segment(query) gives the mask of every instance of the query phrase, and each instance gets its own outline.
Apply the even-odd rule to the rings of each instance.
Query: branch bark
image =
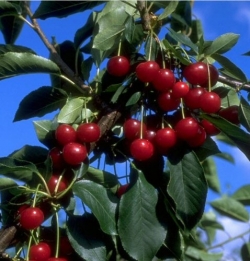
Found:
[[[240,81],[227,77],[220,75],[219,74],[219,78],[218,81],[222,83],[226,84],[238,90],[245,90],[249,92],[250,92],[250,84],[246,83],[244,83]]]
[[[141,18],[142,22],[142,26],[144,31],[149,31],[151,27],[151,22],[150,24],[151,19],[150,14],[149,16],[148,10],[146,6],[146,1],[142,0],[137,0],[137,7],[140,13]]]

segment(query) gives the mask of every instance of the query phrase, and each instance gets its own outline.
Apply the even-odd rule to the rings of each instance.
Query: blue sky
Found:
[[[235,48],[227,53],[226,56],[238,65],[245,73],[250,80],[250,57],[241,55],[250,50],[250,2],[244,1],[225,1],[221,2],[205,1],[195,1],[193,11],[194,15],[202,21],[206,40],[212,40],[224,33],[230,32],[240,34],[240,38],[238,43]],[[42,86],[50,86],[50,80],[48,75],[34,74],[35,75],[20,76],[0,81],[0,95],[1,99],[0,106],[0,120],[1,124],[0,133],[0,157],[5,156],[27,144],[34,145],[40,145],[35,133],[32,122],[34,120],[38,120],[38,118],[12,123],[13,119],[19,103],[28,93]],[[221,182],[222,192],[227,193],[233,192],[242,185],[250,182],[250,163],[246,158],[238,149],[218,143],[220,150],[232,153],[236,160],[234,165],[216,158],[217,168]],[[54,35],[59,43],[69,39],[73,39],[75,31],[84,24],[87,14],[79,13],[69,18],[61,19],[51,18],[44,21],[39,21],[41,27],[49,39]],[[29,26],[25,25],[22,33],[16,42],[19,45],[29,46],[41,56],[48,57],[48,52],[38,37]],[[38,6],[39,2],[31,2],[33,11]],[[210,192],[208,198],[211,199],[219,196]],[[43,119],[52,119],[53,115],[46,115]],[[0,33],[0,44],[4,43],[2,35]]]

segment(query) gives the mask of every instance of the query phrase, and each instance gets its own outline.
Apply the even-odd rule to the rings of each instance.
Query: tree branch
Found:
[[[140,13],[141,18],[142,22],[142,26],[144,31],[149,31],[151,29],[151,25],[150,20],[151,22],[151,17],[148,12],[148,10],[146,6],[146,1],[142,0],[137,0],[137,7]]]
[[[250,84],[241,82],[237,80],[227,77],[220,75],[219,76],[219,77],[218,81],[222,83],[226,84],[236,89],[241,90],[245,90],[249,92],[250,92]]]

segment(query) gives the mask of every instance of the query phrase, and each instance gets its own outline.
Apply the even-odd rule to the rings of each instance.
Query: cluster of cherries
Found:
[[[202,62],[193,63],[185,67],[181,74],[187,81],[177,80],[172,70],[164,68],[160,68],[157,62],[153,61],[146,61],[138,64],[135,69],[135,74],[138,79],[146,84],[145,88],[150,88],[157,93],[157,105],[164,114],[170,112],[174,114],[179,109],[181,104],[183,114],[181,118],[172,126],[163,123],[162,126],[168,125],[157,130],[147,130],[146,124],[135,119],[128,119],[124,124],[124,135],[126,139],[130,141],[130,152],[133,158],[139,161],[143,161],[152,157],[156,150],[164,155],[180,141],[184,141],[191,147],[199,147],[205,142],[207,135],[211,136],[216,135],[220,132],[213,124],[206,120],[199,119],[200,112],[217,114],[226,119],[234,124],[239,124],[238,115],[238,106],[230,106],[221,110],[221,97],[215,92],[211,91],[211,86],[214,86],[218,80],[219,75],[217,70],[213,65]],[[115,56],[108,61],[107,70],[111,75],[119,77],[124,76],[130,72],[130,64],[128,59],[123,56]]]

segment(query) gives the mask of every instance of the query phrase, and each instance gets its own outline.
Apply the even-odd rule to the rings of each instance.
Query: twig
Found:
[[[137,0],[137,7],[140,13],[141,18],[142,22],[142,26],[144,31],[149,31],[151,29],[151,25],[150,20],[151,22],[151,17],[146,6],[146,1],[142,0]]]
[[[218,81],[222,83],[226,84],[238,90],[243,90],[250,91],[250,84],[244,83],[234,79],[220,75],[219,74],[219,78]]]

